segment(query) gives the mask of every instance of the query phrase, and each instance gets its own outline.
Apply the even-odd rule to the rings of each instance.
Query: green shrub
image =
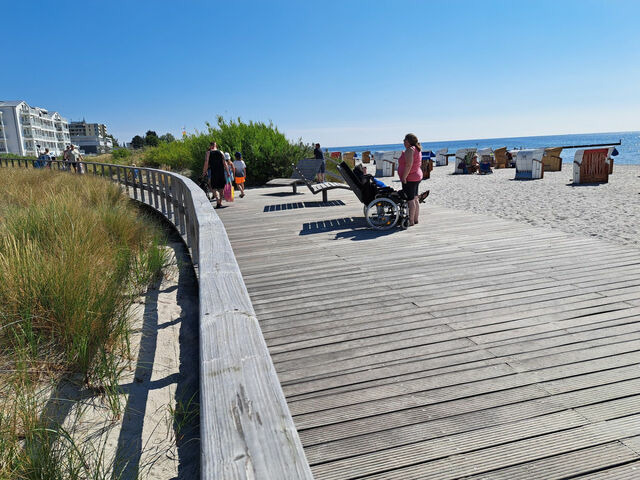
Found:
[[[123,160],[128,158],[131,157],[131,153],[128,149],[124,148],[116,148],[118,149],[114,149],[111,153],[113,158],[119,160]]]
[[[162,165],[169,165],[175,170],[189,169],[193,178],[197,177],[202,171],[205,155],[210,142],[215,141],[221,150],[228,152],[233,156],[236,151],[240,151],[247,166],[247,186],[261,185],[273,177],[290,177],[292,170],[291,165],[312,154],[312,147],[301,142],[290,142],[272,123],[254,122],[245,123],[239,119],[227,121],[219,115],[215,127],[207,123],[207,131],[188,135],[181,140],[147,149],[144,154],[144,165],[155,167]]]

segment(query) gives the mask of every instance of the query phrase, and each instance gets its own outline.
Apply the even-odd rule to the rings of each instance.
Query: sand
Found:
[[[426,203],[427,209],[422,211],[421,215],[428,211],[428,205],[432,204],[520,221],[532,225],[552,228],[582,236],[598,237],[619,244],[640,247],[640,165],[616,165],[606,184],[572,185],[572,165],[564,164],[561,172],[545,172],[543,180],[514,180],[515,169],[498,169],[487,175],[452,175],[453,167],[451,163],[447,166],[434,167],[430,178],[420,184],[420,193],[428,188],[431,192]],[[394,188],[400,188],[397,176],[391,183]],[[383,180],[389,184],[389,178]]]
[[[198,375],[199,369],[198,346],[198,291],[195,276],[183,244],[173,234],[173,239],[167,248],[170,258],[161,282],[139,297],[130,311],[132,332],[130,339],[131,363],[120,375],[120,387],[123,393],[119,397],[124,413],[120,418],[114,417],[103,397],[66,385],[63,392],[58,392],[57,414],[89,460],[95,476],[129,479],[146,478],[158,480],[199,478],[199,462]]]

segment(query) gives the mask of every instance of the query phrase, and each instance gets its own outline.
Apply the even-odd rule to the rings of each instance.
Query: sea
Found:
[[[424,151],[429,150],[436,151],[442,148],[448,148],[448,152],[452,153],[461,148],[490,148],[494,149],[506,146],[510,149],[541,148],[601,144],[622,143],[615,146],[619,154],[614,157],[615,165],[626,164],[640,164],[640,131],[632,132],[618,132],[540,136],[476,139],[434,142],[420,142]],[[391,151],[404,149],[403,144],[381,144],[379,145],[364,145],[329,148],[329,151],[338,151],[342,152],[355,151],[360,157],[362,151],[371,151],[375,156],[375,151]],[[562,150],[563,163],[572,163],[577,149],[571,148]]]

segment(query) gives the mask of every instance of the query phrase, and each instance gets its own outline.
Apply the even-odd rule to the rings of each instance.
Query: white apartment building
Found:
[[[40,107],[31,107],[24,101],[0,101],[0,153],[10,153],[22,156],[37,156],[47,147],[53,155],[61,156],[67,144],[71,143],[68,122],[57,112],[52,112]]]
[[[113,148],[113,142],[111,138],[107,136],[107,130],[106,125],[95,123],[88,123],[84,121],[70,121],[69,128],[72,143],[78,146],[78,148],[88,154],[97,154],[110,153]]]

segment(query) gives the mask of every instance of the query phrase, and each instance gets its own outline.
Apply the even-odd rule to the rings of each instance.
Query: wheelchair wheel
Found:
[[[395,226],[398,220],[400,213],[400,209],[398,205],[388,198],[376,198],[365,207],[365,216],[368,223],[372,228],[380,230],[386,230]]]
[[[401,225],[402,229],[406,229],[405,230],[409,228],[409,219],[405,217],[401,222]]]

